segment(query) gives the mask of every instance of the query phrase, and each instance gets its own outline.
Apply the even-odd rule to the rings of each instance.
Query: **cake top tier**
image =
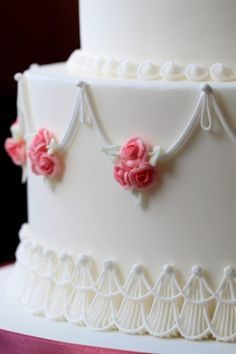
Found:
[[[106,58],[118,58],[123,60],[127,59],[137,62],[141,62],[145,60],[151,60],[161,64],[172,59],[183,66],[192,63],[209,66],[219,62],[232,68],[236,66],[236,47],[235,43],[236,29],[236,0],[230,0],[80,0],[80,14],[81,42],[83,52],[91,56],[102,56]]]

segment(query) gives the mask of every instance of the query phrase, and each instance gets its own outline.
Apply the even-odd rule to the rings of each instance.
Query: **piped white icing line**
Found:
[[[34,243],[30,235],[30,227],[25,225],[21,228],[21,241],[16,253],[17,261],[8,286],[9,295],[15,298],[28,307],[32,313],[39,314],[55,320],[66,320],[71,323],[86,326],[93,329],[102,330],[117,329],[126,333],[138,334],[147,333],[159,337],[173,337],[178,335],[191,340],[201,339],[211,336],[218,340],[225,341],[236,341],[236,272],[230,265],[225,268],[223,278],[215,292],[207,282],[202,268],[197,265],[193,267],[189,278],[182,288],[176,275],[174,265],[165,265],[156,283],[152,284],[146,274],[144,267],[139,264],[134,265],[125,283],[120,277],[117,264],[109,259],[104,261],[102,270],[97,277],[94,271],[93,262],[90,256],[83,254],[76,258],[67,253],[59,255],[54,252]]]
[[[161,66],[160,73],[161,77],[165,80],[170,81],[175,81],[182,80],[184,77],[184,71],[183,67],[182,67],[174,62],[175,61],[169,61]]]
[[[211,76],[214,81],[222,82],[233,81],[235,80],[235,75],[231,69],[232,68],[227,67],[220,63],[217,63],[212,66],[210,70]]]
[[[155,63],[148,59],[142,62],[133,63],[126,59],[100,57],[92,56],[85,54],[80,50],[75,50],[68,59],[67,64],[67,70],[71,73],[77,75],[84,74],[89,75],[102,76],[116,78],[150,80],[162,80],[170,81],[187,80],[193,82],[215,81],[222,82],[235,81],[236,77],[233,68],[226,67],[223,63],[215,63],[210,67],[206,67],[199,65],[196,63],[192,63],[184,67],[179,65],[172,60],[162,64],[160,70],[160,63]]]

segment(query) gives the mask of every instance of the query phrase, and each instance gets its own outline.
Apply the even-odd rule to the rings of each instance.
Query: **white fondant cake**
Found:
[[[9,292],[29,307],[32,312],[102,330],[116,328],[128,333],[148,333],[159,337],[180,335],[189,339],[201,339],[211,335],[219,340],[230,341],[236,338],[235,228],[236,191],[234,187],[236,178],[235,156],[236,150],[236,115],[235,111],[236,93],[233,70],[236,60],[234,47],[236,3],[232,0],[177,1],[163,0],[115,0],[80,0],[82,38],[82,50],[74,54],[67,63],[32,67],[22,75],[18,75],[18,123],[12,128],[13,140],[17,143],[27,141],[28,161],[6,147],[16,163],[28,170],[28,187],[29,224],[22,229],[15,270]],[[209,79],[228,82],[202,84]],[[142,66],[125,61],[129,59],[139,61]],[[163,82],[162,78],[169,80],[181,80],[181,82]],[[158,60],[158,64],[152,64],[149,60]],[[86,69],[80,70],[86,61]],[[156,81],[144,81],[151,78]]]

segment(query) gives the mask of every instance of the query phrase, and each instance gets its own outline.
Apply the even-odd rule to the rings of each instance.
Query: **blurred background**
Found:
[[[5,139],[10,135],[9,127],[15,121],[16,115],[16,83],[13,79],[15,72],[21,72],[28,68],[30,64],[35,63],[42,64],[65,61],[74,49],[79,47],[78,4],[78,0],[42,0],[38,1],[26,0],[13,0],[11,1],[1,1],[0,8],[0,173],[0,263],[8,262],[14,259],[15,250],[18,243],[18,232],[21,224],[27,221],[26,194],[26,186],[21,184],[21,168],[15,166],[5,152],[3,147]]]

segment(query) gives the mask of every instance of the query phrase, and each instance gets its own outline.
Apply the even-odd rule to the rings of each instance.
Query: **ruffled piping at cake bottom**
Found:
[[[198,340],[212,336],[215,339],[223,341],[236,341],[236,277],[234,269],[230,266],[225,268],[223,278],[216,291],[212,290],[208,284],[201,266],[193,266],[190,278],[182,288],[176,277],[174,267],[170,265],[165,265],[161,274],[155,285],[151,284],[146,275],[142,265],[134,265],[126,281],[122,282],[119,275],[118,266],[111,260],[105,260],[99,276],[95,277],[94,267],[92,257],[85,255],[80,255],[77,260],[67,253],[58,256],[54,251],[44,249],[41,245],[34,243],[31,238],[29,226],[25,223],[20,232],[21,241],[16,253],[17,261],[10,280],[8,288],[9,295],[17,299],[29,309],[32,313],[45,316],[54,320],[64,320],[77,325],[85,326],[97,330],[106,330],[117,329],[125,333],[138,334],[148,334],[159,337],[171,337],[180,336],[192,340]]]

